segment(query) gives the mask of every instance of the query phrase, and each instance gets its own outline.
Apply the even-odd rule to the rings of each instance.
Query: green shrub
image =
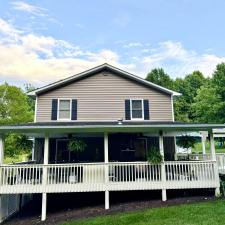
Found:
[[[163,160],[163,158],[161,154],[160,153],[159,149],[155,148],[157,147],[153,147],[149,149],[147,157],[148,162],[152,164],[161,164]]]

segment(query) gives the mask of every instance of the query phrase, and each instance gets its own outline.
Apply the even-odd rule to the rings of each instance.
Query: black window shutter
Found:
[[[71,116],[71,120],[77,120],[77,99],[72,99],[72,103]]]
[[[52,109],[51,120],[57,120],[57,114],[58,104],[58,100],[56,99],[52,99]]]
[[[144,100],[144,120],[149,120],[149,101],[148,100]]]
[[[128,99],[129,100],[125,100],[125,118],[126,120],[130,120],[131,118],[130,105],[130,100]]]

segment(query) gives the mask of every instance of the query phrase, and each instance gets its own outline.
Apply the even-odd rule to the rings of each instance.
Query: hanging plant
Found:
[[[178,146],[183,148],[187,150],[189,149],[187,148],[194,148],[195,145],[197,141],[195,137],[187,135],[183,135],[177,138],[177,142],[176,142]]]
[[[161,164],[163,160],[163,158],[161,154],[160,153],[159,149],[155,148],[157,147],[153,147],[149,149],[147,157],[148,162],[152,164]]]
[[[81,139],[74,138],[70,140],[68,144],[68,148],[70,151],[77,152],[83,152],[87,146],[87,144]]]

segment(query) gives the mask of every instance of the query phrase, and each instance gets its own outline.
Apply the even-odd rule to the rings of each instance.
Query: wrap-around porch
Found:
[[[55,131],[44,128],[27,132],[25,128],[17,131],[33,134],[44,135],[43,150],[43,162],[23,165],[7,165],[1,164],[0,169],[0,194],[30,193],[42,193],[42,220],[45,220],[46,216],[47,193],[80,192],[94,192],[105,191],[105,208],[109,209],[109,191],[140,190],[162,190],[162,201],[167,200],[166,190],[173,189],[214,188],[216,193],[219,193],[219,176],[216,158],[212,128],[206,128],[209,132],[210,148],[210,156],[207,160],[177,161],[165,155],[165,137],[174,137],[174,130],[186,130],[182,127],[174,127],[171,129],[160,127],[152,129],[152,127],[137,127],[125,130],[119,129],[94,129],[93,132],[102,135],[103,149],[103,162],[79,162],[59,163],[54,156],[55,161],[51,162],[50,151],[50,146],[51,138],[57,134],[62,133],[62,130]],[[160,164],[152,164],[143,159],[138,161],[132,156],[131,149],[126,149],[126,156],[122,155],[123,161],[115,160],[116,155],[112,156],[110,146],[110,135],[117,132],[126,133],[142,133],[147,132],[150,136],[154,136],[158,140],[157,145],[163,160]],[[64,127],[63,132],[67,134],[76,133],[86,131],[82,129],[72,130]],[[0,153],[1,162],[3,162],[4,148],[2,135],[0,139]],[[142,153],[135,157],[144,157],[142,151]],[[203,129],[202,127],[198,127],[193,130],[199,129]],[[189,127],[190,131],[194,127]],[[88,134],[93,133],[88,130]]]

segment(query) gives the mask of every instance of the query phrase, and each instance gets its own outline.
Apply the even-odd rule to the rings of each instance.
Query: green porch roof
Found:
[[[140,121],[124,121],[118,122],[120,121],[102,122],[83,122],[77,121],[75,122],[40,122],[14,125],[0,126],[0,134],[12,132],[25,133],[74,133],[83,132],[81,133],[88,132],[158,132],[161,130],[167,132],[199,131],[209,131],[220,128],[225,128],[225,124],[212,124],[194,123],[172,122],[162,122]]]

